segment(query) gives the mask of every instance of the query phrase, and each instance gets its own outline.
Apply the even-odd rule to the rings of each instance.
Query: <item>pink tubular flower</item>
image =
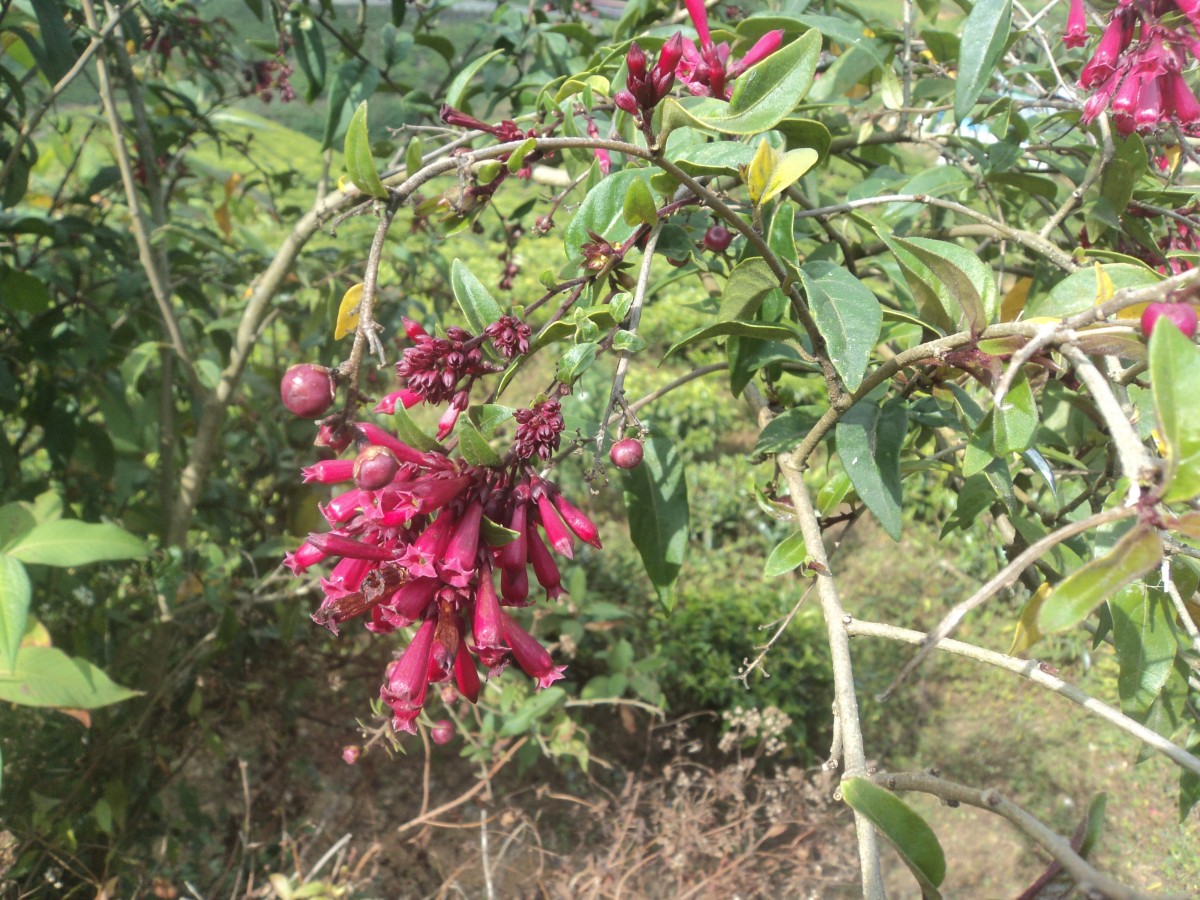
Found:
[[[554,666],[552,657],[538,641],[518,626],[508,615],[501,613],[504,636],[512,650],[513,656],[520,668],[537,681],[538,688],[543,689],[564,677],[565,666]]]
[[[567,592],[561,588],[561,576],[556,563],[538,533],[535,525],[531,521],[527,533],[528,537],[527,542],[530,561],[539,584],[545,589],[548,600],[556,600]]]
[[[472,627],[475,643],[475,652],[489,669],[495,668],[502,662],[507,652],[503,639],[502,613],[489,568],[481,576],[475,598],[475,606]]]
[[[424,621],[411,642],[399,659],[390,665],[380,695],[384,703],[392,709],[394,730],[416,734],[415,721],[423,706],[429,682],[429,673],[436,622],[436,616]]]
[[[323,460],[302,469],[303,483],[311,483],[330,484],[350,481],[353,477],[354,460],[332,459],[334,460]]]
[[[387,394],[379,401],[373,409],[374,412],[393,415],[398,404],[407,409],[423,401],[423,396],[406,388],[401,390]]]
[[[713,45],[708,20],[708,12],[703,0],[684,0],[700,41],[699,47],[689,40],[683,39],[681,57],[675,73],[693,95],[708,96],[728,100],[732,94],[730,83],[752,66],[774,53],[782,45],[783,31],[777,30],[766,32],[739,61],[731,61],[731,49],[727,43]]]
[[[538,516],[540,520],[548,541],[555,551],[569,559],[573,559],[573,536],[562,520],[549,497],[542,491],[537,498]]]
[[[554,505],[557,511],[567,526],[579,539],[598,549],[602,549],[602,545],[599,539],[597,527],[579,508],[575,506],[560,492],[555,491],[552,495]]]
[[[1076,48],[1084,46],[1088,41],[1086,15],[1083,0],[1070,0],[1070,4],[1066,29],[1063,38],[1064,44],[1070,48]]]

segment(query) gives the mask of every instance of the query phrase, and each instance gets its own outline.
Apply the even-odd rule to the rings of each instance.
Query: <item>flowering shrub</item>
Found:
[[[1189,403],[1200,387],[1196,188],[1198,5],[1180,0],[1122,0],[1101,12],[1077,1],[1032,12],[1009,1],[872,5],[628,3],[616,21],[592,16],[588,3],[502,4],[460,44],[438,30],[449,3],[370,6],[348,34],[331,6],[247,4],[270,36],[236,50],[230,26],[180,11],[10,4],[3,15],[5,116],[0,117],[0,302],[9,339],[0,345],[1,463],[15,503],[56,485],[88,509],[138,520],[170,554],[145,591],[155,629],[194,608],[237,622],[231,599],[257,595],[257,566],[289,523],[287,598],[311,591],[310,616],[334,635],[360,624],[395,651],[381,674],[379,721],[342,752],[355,765],[383,738],[417,733],[499,766],[524,748],[589,759],[586,740],[566,716],[572,702],[662,711],[628,639],[602,634],[653,597],[673,617],[692,543],[736,555],[706,589],[739,597],[752,543],[696,526],[689,507],[688,463],[746,456],[770,466],[721,526],[769,547],[760,563],[780,609],[756,648],[745,602],[719,607],[714,635],[750,635],[738,670],[713,677],[750,683],[766,672],[803,605],[820,608],[825,634],[835,702],[824,769],[855,816],[864,893],[882,896],[878,835],[898,845],[924,895],[935,896],[947,865],[933,828],[895,794],[913,789],[1002,814],[1049,851],[1062,873],[1109,896],[1129,894],[1092,864],[1099,802],[1071,845],[994,792],[920,772],[893,772],[860,727],[867,705],[857,648],[873,638],[920,646],[879,697],[893,695],[935,649],[989,663],[1078,704],[1177,766],[1180,813],[1200,802],[1197,701],[1200,433]],[[923,621],[895,622],[892,608],[868,608],[844,578],[843,534],[869,517],[908,554],[913,521],[988,548],[989,572],[948,611],[923,597]],[[601,547],[599,521],[620,504],[645,575],[600,619],[577,586],[576,549]],[[676,435],[661,403],[688,383],[705,386],[705,406],[744,405],[754,432]],[[324,103],[310,144],[229,112],[250,97]],[[1068,636],[1084,630],[1113,660],[1112,708],[1069,684]],[[800,716],[726,717],[725,748],[773,753]],[[0,649],[13,670],[28,648],[21,566],[0,589]],[[994,648],[949,638],[982,604],[1014,621],[1012,645]],[[80,131],[59,114],[60,93],[87,68],[105,119]],[[232,639],[207,620],[186,636],[172,682],[191,682],[192,648]],[[572,650],[594,631],[609,672],[577,685]],[[105,787],[85,813],[111,838],[122,791]],[[661,341],[642,319],[667,308],[695,316]],[[302,145],[305,167],[275,172],[255,153]],[[309,439],[300,489],[290,456],[301,430]],[[9,538],[32,513],[18,502],[0,519]],[[638,374],[666,363],[662,382],[639,396]],[[242,171],[224,171],[225,153],[252,156]],[[161,705],[192,712],[191,695]]]

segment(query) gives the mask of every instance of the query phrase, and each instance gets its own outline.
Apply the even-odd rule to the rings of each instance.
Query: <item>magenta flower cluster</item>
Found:
[[[544,459],[558,446],[563,424],[557,401],[543,401],[517,412],[517,438],[508,460],[500,466],[473,465],[443,453],[420,451],[369,421],[337,424],[338,415],[321,423],[318,444],[355,448],[355,458],[326,459],[303,469],[305,482],[346,486],[320,508],[331,530],[312,534],[284,562],[297,575],[318,564],[333,566],[320,582],[325,597],[312,619],[336,634],[343,622],[362,617],[368,631],[384,634],[417,625],[409,645],[387,669],[381,693],[396,730],[413,732],[431,684],[453,681],[461,695],[474,703],[481,689],[480,662],[489,676],[500,672],[512,661],[544,688],[561,678],[564,668],[506,610],[530,605],[530,572],[549,600],[564,594],[555,554],[572,559],[576,539],[600,548],[597,526],[554,485],[534,472],[530,461]],[[461,329],[447,329],[446,338],[434,338],[414,323],[405,323],[412,345],[396,367],[407,386],[382,405],[425,401],[454,407],[480,374],[493,370],[478,351],[483,338],[490,337],[502,356],[528,351],[528,326],[507,315],[476,338]]]
[[[1080,74],[1079,85],[1092,93],[1084,105],[1082,120],[1089,123],[1108,108],[1112,111],[1114,125],[1120,134],[1152,133],[1172,124],[1189,136],[1200,130],[1200,103],[1182,75],[1189,56],[1200,57],[1200,0],[1118,0],[1095,50]],[[1082,0],[1071,0],[1064,42],[1070,47],[1081,47],[1087,43],[1086,11]]]

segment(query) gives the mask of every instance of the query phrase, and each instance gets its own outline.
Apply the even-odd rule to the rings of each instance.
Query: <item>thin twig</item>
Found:
[[[1025,660],[1003,654],[960,641],[947,639],[938,643],[937,650],[976,660],[1019,675],[1044,688],[1065,697],[1095,715],[1134,737],[1181,767],[1200,775],[1200,759],[1157,733],[1091,696],[1077,687],[1050,673],[1036,660]],[[920,645],[928,641],[929,636],[924,633],[887,624],[854,619],[846,626],[849,634],[884,638],[909,644]]]
[[[1184,629],[1190,638],[1193,650],[1200,656],[1200,629],[1193,620],[1184,600],[1171,577],[1171,555],[1164,555],[1161,565],[1161,576],[1164,589],[1169,596]]]
[[[528,740],[528,736],[523,736],[510,747],[499,760],[495,762],[484,778],[479,779],[474,786],[453,800],[433,809],[406,822],[397,828],[397,834],[402,834],[439,816],[443,813],[458,807],[465,803],[484,789],[490,779],[505,766]]]
[[[1022,833],[1043,847],[1074,879],[1082,896],[1089,898],[1116,900],[1137,900],[1148,895],[1129,888],[1097,870],[1074,851],[1068,841],[1043,824],[1030,813],[1005,798],[995,789],[981,790],[946,780],[927,773],[910,772],[906,773],[881,773],[872,777],[875,783],[890,790],[915,791],[930,794],[950,803],[962,803],[995,813],[1006,819]]]
[[[1024,570],[1046,552],[1065,540],[1100,526],[1136,515],[1137,509],[1130,507],[1122,507],[1101,512],[1086,519],[1068,524],[1033,543],[967,599],[955,606],[929,635],[919,651],[904,667],[889,686],[877,697],[881,701],[886,700],[925,659],[938,644],[952,633],[967,614],[988,600],[997,592],[1013,584]]]

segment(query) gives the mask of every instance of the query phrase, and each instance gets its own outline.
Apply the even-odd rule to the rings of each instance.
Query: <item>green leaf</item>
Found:
[[[514,408],[496,404],[486,404],[478,408],[478,423],[481,434],[488,436],[492,435],[501,423],[513,418],[515,412]]]
[[[891,842],[918,881],[925,897],[937,896],[937,888],[944,880],[946,869],[944,853],[936,836],[923,819],[895,795],[866,779],[857,777],[845,780],[841,786],[842,796],[850,807],[866,818]]]
[[[927,287],[933,289],[950,321],[960,330],[982,331],[997,313],[999,299],[993,272],[974,252],[953,243],[924,238],[898,239],[890,242],[906,251],[932,274],[932,280],[923,277]],[[906,277],[913,286],[907,270]]]
[[[44,62],[48,79],[52,83],[60,80],[69,72],[78,57],[73,46],[70,33],[67,27],[63,8],[54,0],[32,0],[41,38],[45,51]]]
[[[760,432],[753,452],[755,456],[786,452],[799,444],[822,416],[824,409],[815,405],[801,405],[789,409],[772,419]]]
[[[459,437],[459,449],[462,456],[468,463],[475,466],[498,467],[502,466],[502,460],[467,416],[460,416],[456,426],[456,432]]]
[[[1098,283],[1095,266],[1072,273],[1054,286],[1049,293],[1032,298],[1026,306],[1026,318],[1060,318],[1083,312],[1095,306],[1101,294],[1101,287]],[[1162,276],[1145,266],[1122,263],[1100,265],[1103,276],[1110,280],[1113,290],[1150,286],[1162,280]]]
[[[1000,59],[1009,36],[1012,6],[1011,0],[977,0],[963,26],[959,58],[959,69],[955,84],[954,110],[956,122],[963,121],[988,84],[996,65]]]
[[[402,404],[396,403],[393,419],[398,436],[403,442],[416,449],[425,452],[441,452],[443,448],[436,439],[422,430],[411,417]]]
[[[27,646],[18,651],[15,667],[8,673],[0,672],[0,700],[26,706],[71,709],[95,709],[137,696],[140,692],[125,688],[115,683],[101,670],[85,660],[71,657],[55,647]]]
[[[856,391],[861,384],[867,368],[871,352],[878,341],[882,325],[882,310],[879,302],[871,291],[846,269],[828,262],[808,262],[801,270],[801,277],[817,327],[825,341],[831,362],[849,391]]]
[[[0,555],[0,670],[12,669],[12,661],[17,658],[18,649],[26,628],[31,596],[31,587],[26,570],[20,562],[6,555]]]
[[[39,525],[27,533],[8,551],[9,555],[26,563],[66,567],[78,566],[99,561],[139,558],[149,555],[149,548],[141,539],[111,523],[88,523],[69,519],[49,522]]]
[[[535,149],[537,143],[536,138],[530,137],[525,140],[519,147],[511,153],[507,162],[507,167],[510,173],[515,174],[520,171],[523,166],[525,158],[529,153]]]
[[[352,182],[362,193],[379,198],[385,198],[389,194],[379,177],[370,148],[367,123],[367,100],[362,100],[352,117],[345,136],[344,149],[345,160],[349,176]]]
[[[567,226],[564,235],[564,245],[568,258],[577,259],[581,254],[581,247],[592,240],[588,232],[594,232],[614,244],[623,242],[633,234],[634,228],[626,222],[624,217],[625,199],[634,180],[648,181],[648,171],[644,169],[626,169],[604,178],[590,190]]]
[[[1042,604],[1038,617],[1037,630],[1042,634],[1049,634],[1070,628],[1082,621],[1101,603],[1158,565],[1162,557],[1162,545],[1155,531],[1149,526],[1140,523],[1127,532],[1107,554],[1089,562],[1058,584]]]
[[[995,451],[999,455],[1025,451],[1031,447],[1037,430],[1039,419],[1037,405],[1029,382],[1024,373],[1019,373],[1002,402],[994,411],[993,426]]]
[[[803,564],[809,557],[802,533],[796,532],[783,540],[772,550],[765,564],[764,577],[776,577],[791,571]]]
[[[689,130],[672,132],[667,144],[666,158],[674,162],[686,173],[695,177],[724,175],[737,177],[740,167],[748,166],[756,153],[753,147],[737,141],[717,140],[679,149],[672,148],[672,143],[683,143],[681,139],[697,132]]]
[[[643,442],[644,458],[641,465],[621,472],[625,504],[631,540],[641,556],[647,574],[660,600],[668,610],[674,607],[674,587],[687,551],[689,511],[683,460],[669,440],[656,434]]]
[[[718,320],[722,322],[751,319],[766,296],[780,285],[765,260],[760,257],[753,257],[742,261],[732,271],[725,285],[718,314]]]
[[[473,331],[478,334],[482,333],[486,327],[503,316],[504,311],[486,288],[461,260],[455,258],[451,267],[451,286],[456,300],[463,311]]]
[[[297,16],[292,20],[291,33],[296,51],[296,58],[305,76],[307,84],[305,98],[308,103],[312,103],[320,94],[324,87],[326,76],[326,57],[321,31],[310,16]]]
[[[49,291],[45,284],[35,275],[0,264],[0,302],[11,309],[35,315],[42,313],[49,307],[51,300]]]
[[[506,737],[516,736],[528,730],[556,707],[566,702],[566,693],[561,687],[553,686],[538,691],[525,700],[521,707],[507,718],[499,731],[500,735]]]
[[[498,49],[490,52],[470,63],[459,72],[446,90],[444,100],[447,105],[457,109],[461,109],[471,80],[492,59],[504,51]]]
[[[21,537],[38,524],[34,514],[25,504],[16,501],[0,506],[0,552],[4,552]]]
[[[845,471],[840,469],[827,479],[817,493],[816,502],[817,513],[822,516],[828,516],[839,507],[851,490],[852,486],[851,481]]]
[[[654,198],[647,183],[641,179],[635,179],[630,182],[628,191],[625,196],[623,204],[623,217],[626,224],[635,227],[642,225],[652,225],[658,221],[658,211]]]
[[[1089,804],[1086,820],[1084,835],[1078,852],[1081,858],[1087,859],[1096,845],[1101,835],[1103,828],[1108,796],[1102,791],[1094,797]]]
[[[515,540],[520,536],[519,532],[501,525],[484,515],[481,521],[481,527],[480,534],[487,545],[494,548],[504,546]]]
[[[575,345],[568,349],[559,360],[557,371],[558,380],[565,384],[570,385],[594,363],[598,353],[598,344],[591,342]]]
[[[1166,471],[1162,479],[1165,489],[1163,499],[1169,502],[1188,500],[1200,494],[1200,416],[1196,415],[1193,405],[1200,396],[1200,350],[1164,317],[1160,319],[1153,330],[1149,344],[1149,364],[1159,436],[1166,447]]]
[[[735,320],[728,320],[705,326],[700,326],[688,332],[669,348],[663,357],[664,361],[679,350],[718,337],[727,336],[748,337],[766,340],[799,341],[800,337],[796,331],[787,325]]]
[[[753,66],[737,79],[729,104],[714,98],[696,98],[685,105],[670,97],[663,103],[663,131],[668,132],[677,127],[693,127],[730,134],[758,134],[771,129],[794,110],[811,86],[820,54],[822,40],[819,32],[813,28],[799,38]]]
[[[891,537],[898,542],[901,532],[901,493],[900,450],[907,432],[907,409],[899,397],[881,407],[869,400],[858,401],[836,425],[835,438],[837,453],[859,496]]]
[[[1175,662],[1177,643],[1168,599],[1163,591],[1150,589],[1143,583],[1128,586],[1109,599],[1108,606],[1112,620],[1112,634],[1119,668],[1118,689],[1122,711],[1140,721],[1144,718],[1166,684]]]

